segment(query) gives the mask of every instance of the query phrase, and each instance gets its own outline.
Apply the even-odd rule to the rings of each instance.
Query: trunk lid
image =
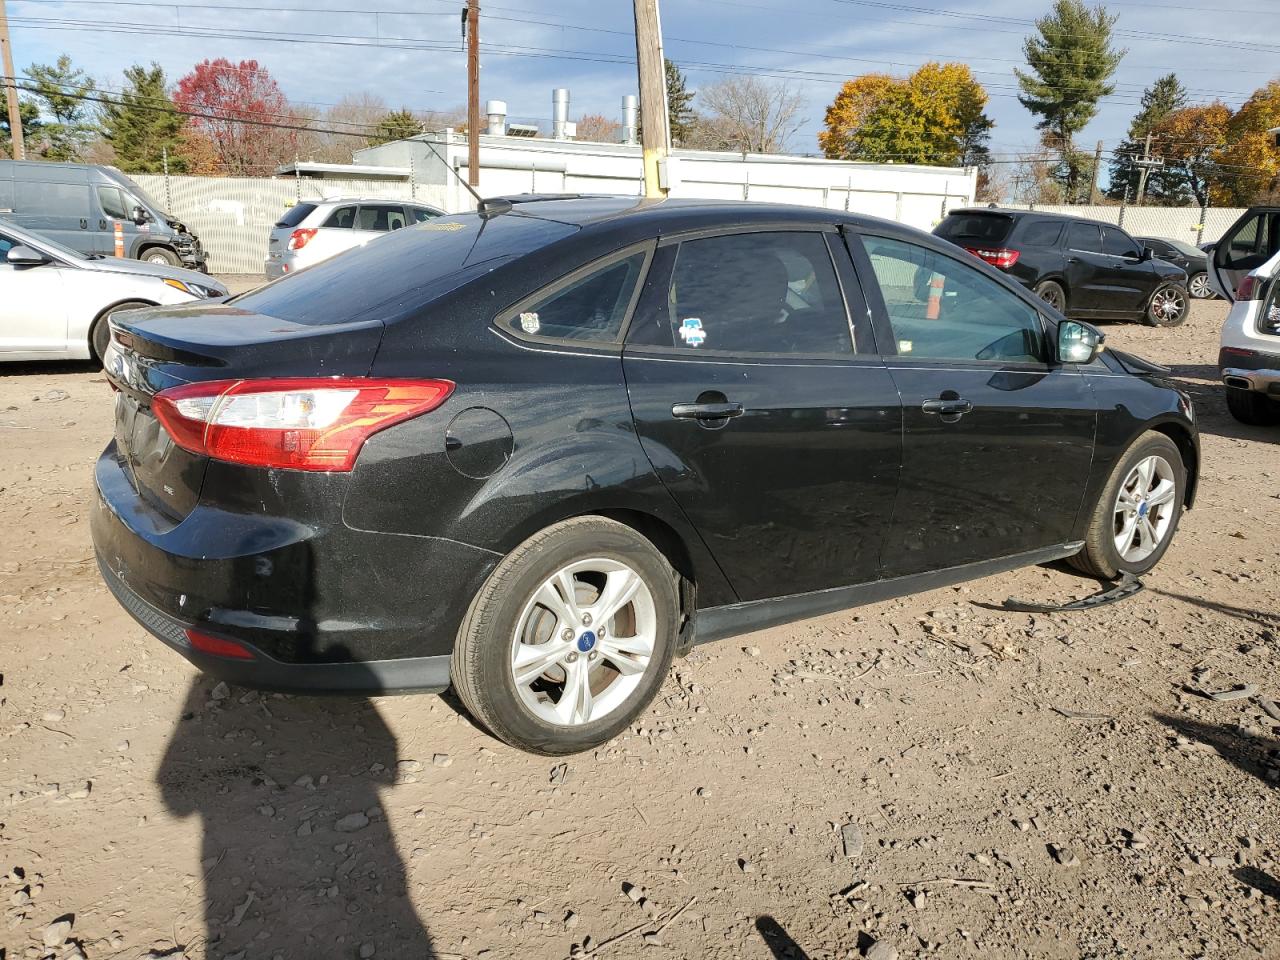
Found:
[[[192,511],[200,498],[207,460],[176,445],[151,412],[151,398],[162,390],[190,382],[272,376],[367,376],[384,330],[380,321],[367,320],[344,324],[309,325],[258,314],[229,305],[205,304],[122,313],[112,317],[113,338],[103,364],[106,376],[115,389],[115,457],[141,499],[170,523],[177,524]]]

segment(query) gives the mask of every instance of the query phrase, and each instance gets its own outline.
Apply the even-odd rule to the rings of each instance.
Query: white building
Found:
[[[900,221],[929,231],[949,209],[973,203],[977,170],[960,168],[851,162],[805,157],[675,149],[668,167],[672,197],[780,202],[847,210]],[[641,148],[637,144],[584,142],[567,139],[538,139],[494,133],[480,136],[480,171],[478,191],[483,197],[527,193],[642,194]],[[448,129],[357,151],[353,161],[365,168],[380,166],[410,170],[416,196],[456,213],[474,208],[475,202],[462,183],[468,176],[467,136]]]

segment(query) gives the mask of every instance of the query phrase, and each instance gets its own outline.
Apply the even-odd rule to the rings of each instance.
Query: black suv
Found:
[[[1118,227],[1096,221],[1041,212],[982,208],[951,211],[933,231],[1006,273],[1068,317],[1083,319],[1140,320],[1154,326],[1179,326],[1188,314],[1187,274],[1183,269],[1158,258]]]

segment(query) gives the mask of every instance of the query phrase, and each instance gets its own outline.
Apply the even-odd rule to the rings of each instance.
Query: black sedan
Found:
[[[950,244],[897,224],[826,210],[750,204],[596,198],[509,198],[409,229],[223,303],[117,318],[105,370],[116,392],[116,435],[97,463],[92,530],[101,574],[118,599],[149,631],[204,670],[236,683],[293,691],[439,691],[450,685],[492,733],[523,748],[555,755],[585,749],[621,732],[656,694],[672,660],[696,643],[1064,557],[1101,579],[1150,569],[1165,554],[1194,491],[1200,454],[1189,400],[1153,365],[1101,347],[1096,329],[1061,317],[1020,286]]]
[[[1137,241],[1151,250],[1155,257],[1180,267],[1188,276],[1187,287],[1191,296],[1200,299],[1210,298],[1214,296],[1208,280],[1208,252],[1185,241],[1155,237],[1136,237]]]

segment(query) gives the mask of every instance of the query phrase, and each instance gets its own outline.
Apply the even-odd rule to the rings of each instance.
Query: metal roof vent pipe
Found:
[[[497,100],[488,100],[486,104],[485,112],[487,116],[487,134],[493,136],[506,136],[507,103],[503,101]]]
[[[621,142],[625,144],[635,144],[637,140],[637,129],[638,101],[636,95],[625,95],[622,99],[622,119]]]
[[[570,91],[566,88],[555,88],[552,93],[552,140],[564,140],[568,138],[567,128],[570,98]]]

